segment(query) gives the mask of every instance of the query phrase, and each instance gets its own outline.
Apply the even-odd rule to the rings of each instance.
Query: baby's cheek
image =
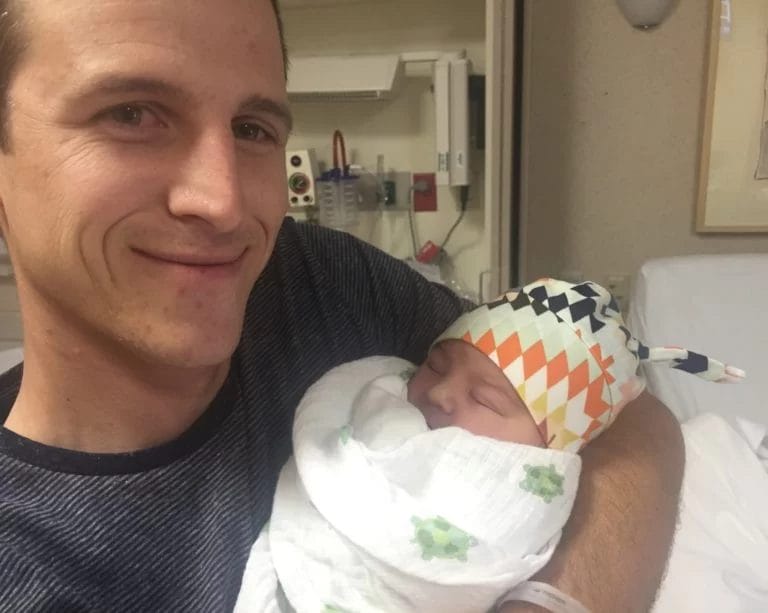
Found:
[[[429,383],[423,373],[418,370],[410,379],[407,384],[407,400],[418,408],[424,413],[426,406],[426,400],[429,389]]]
[[[497,429],[496,434],[492,437],[502,441],[538,447],[544,447],[540,433],[533,419],[530,415],[524,415],[520,414],[513,417],[503,418],[502,422]]]
[[[416,400],[422,402],[426,399],[429,392],[436,382],[436,376],[424,363],[413,370],[407,384],[408,396],[408,400],[412,402]]]
[[[420,392],[420,384],[419,380],[418,371],[410,379],[406,385],[407,391],[407,398],[409,402],[413,404],[418,405],[418,400],[421,395]]]

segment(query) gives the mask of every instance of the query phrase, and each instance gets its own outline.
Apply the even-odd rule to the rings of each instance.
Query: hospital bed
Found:
[[[747,380],[737,385],[714,385],[674,370],[650,366],[645,369],[649,390],[662,400],[682,422],[686,446],[686,468],[676,540],[655,613],[768,612],[768,446],[765,433],[768,428],[768,254],[750,255],[696,256],[651,260],[642,267],[635,281],[628,322],[630,329],[650,346],[674,344],[703,352],[747,371]],[[713,417],[721,416],[727,424]]]

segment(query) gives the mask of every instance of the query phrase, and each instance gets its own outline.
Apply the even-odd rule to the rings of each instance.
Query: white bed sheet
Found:
[[[755,446],[764,440],[766,428],[742,422],[735,429],[721,418],[712,414],[698,417],[682,425],[687,459],[682,493],[679,523],[666,575],[653,613],[766,613],[768,607],[768,474],[755,452]]]
[[[691,256],[651,260],[642,267],[635,282],[628,324],[635,335],[648,345],[678,345],[710,355],[747,371],[747,381],[737,385],[714,385],[684,373],[656,366],[645,367],[649,390],[659,397],[682,421],[705,412],[718,413],[734,424],[738,416],[768,426],[768,254],[739,255]]]

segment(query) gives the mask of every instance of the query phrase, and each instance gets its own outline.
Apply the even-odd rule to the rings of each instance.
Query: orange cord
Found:
[[[334,168],[340,168],[343,174],[345,173],[347,168],[347,162],[346,149],[344,137],[340,130],[335,130],[333,137],[333,154]],[[339,166],[339,147],[340,149],[342,166]]]

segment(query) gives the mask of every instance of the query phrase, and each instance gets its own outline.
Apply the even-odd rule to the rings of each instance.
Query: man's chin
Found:
[[[206,369],[216,367],[226,363],[231,359],[239,342],[241,329],[229,326],[207,326],[203,331],[199,327],[169,326],[162,329],[162,334],[136,339],[132,342],[128,339],[128,344],[132,346],[133,352],[141,361],[162,368]]]
[[[230,361],[238,344],[225,344],[218,342],[216,346],[182,345],[155,347],[149,349],[150,356],[148,361],[155,363],[158,367],[189,369],[194,370],[214,368],[224,365]]]

